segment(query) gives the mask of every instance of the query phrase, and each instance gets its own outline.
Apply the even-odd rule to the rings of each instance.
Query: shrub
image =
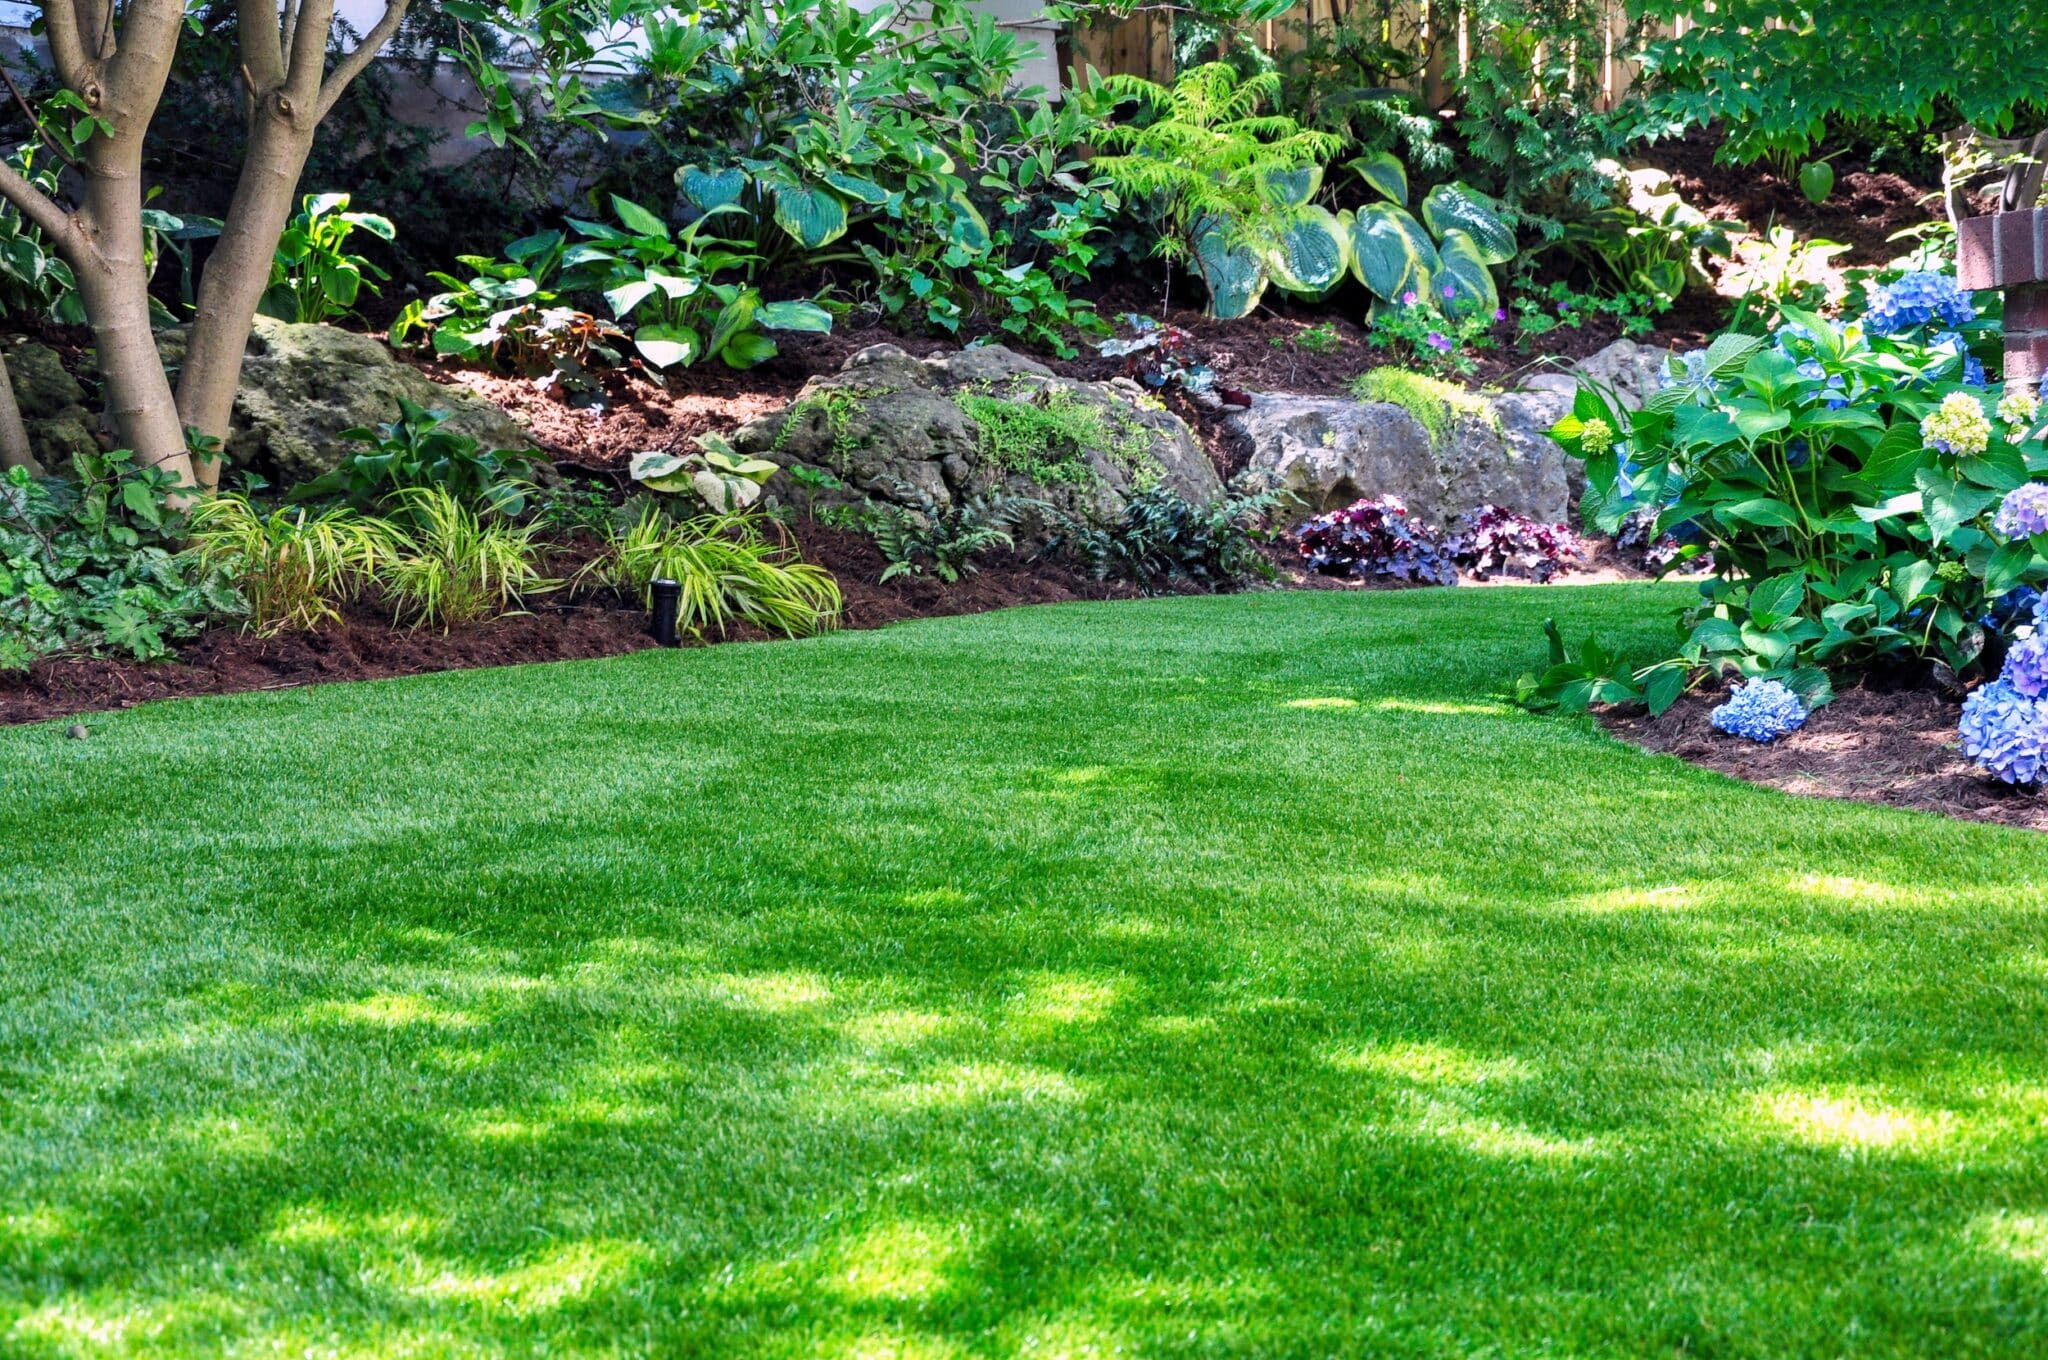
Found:
[[[1566,525],[1544,523],[1497,505],[1486,505],[1466,513],[1446,544],[1454,561],[1477,577],[1510,576],[1546,583],[1559,571],[1584,559],[1585,542]]]
[[[1587,462],[1587,520],[1606,532],[1645,507],[1657,511],[1653,538],[1676,531],[1694,536],[1680,557],[1711,552],[1715,575],[1688,616],[1682,653],[1694,662],[1786,680],[1811,703],[1825,700],[1828,682],[1818,667],[1891,656],[1935,659],[1959,675],[1975,667],[1985,648],[1984,616],[2012,588],[2048,579],[2048,537],[2001,537],[1992,519],[2002,500],[2048,467],[2040,429],[1997,419],[1988,390],[1969,384],[1977,375],[1965,336],[1939,328],[1965,325],[1962,303],[1936,287],[1917,283],[1872,303],[1881,324],[1839,326],[1797,309],[1784,309],[1770,339],[1733,335],[1672,361],[1668,386],[1631,413],[1588,386],[1555,432],[1568,451]],[[2024,402],[1999,402],[2014,415]]]
[[[25,669],[38,657],[61,652],[122,653],[144,662],[169,656],[173,643],[197,634],[212,619],[238,616],[248,607],[224,571],[177,547],[186,530],[186,517],[171,498],[175,480],[156,468],[138,466],[126,450],[75,458],[79,479],[37,478],[17,466],[0,478],[0,669]]]
[[[1152,487],[1133,492],[1116,522],[1105,526],[1071,523],[1054,546],[1078,558],[1096,579],[1124,578],[1148,589],[1162,581],[1188,581],[1214,589],[1228,588],[1273,573],[1258,546],[1257,527],[1286,497],[1278,490],[1228,495],[1208,505],[1195,505],[1167,487]]]
[[[332,470],[295,488],[288,498],[297,502],[338,496],[359,511],[370,512],[402,490],[440,487],[465,504],[480,505],[504,514],[519,514],[525,506],[526,484],[533,472],[533,460],[521,452],[481,449],[477,438],[446,428],[447,413],[427,410],[401,397],[399,420],[373,428],[359,427],[342,432],[342,438],[359,447]]]
[[[1411,518],[1403,502],[1393,496],[1361,500],[1348,507],[1310,519],[1295,529],[1302,557],[1310,568],[1324,574],[1387,578],[1414,583],[1456,585],[1456,570],[1441,536],[1433,528]]]
[[[338,616],[338,603],[356,597],[396,552],[396,535],[389,523],[339,507],[316,513],[304,507],[259,508],[244,494],[222,493],[200,503],[193,512],[190,544],[200,561],[231,576],[248,602],[248,630],[266,636],[289,630],[308,630]]]
[[[396,237],[392,222],[380,215],[349,211],[349,194],[306,195],[300,212],[291,219],[280,238],[273,261],[270,283],[258,308],[263,314],[294,323],[320,323],[351,314],[362,288],[378,291],[364,276],[382,279],[389,277],[372,262],[345,249],[347,238],[359,229],[388,242]]]
[[[650,584],[657,579],[674,579],[681,588],[677,627],[694,635],[726,628],[735,618],[783,636],[808,636],[834,628],[843,605],[839,586],[824,568],[798,560],[794,551],[763,536],[761,518],[740,512],[678,519],[650,501],[621,528],[611,530],[604,553],[584,570],[588,577],[651,602]]]

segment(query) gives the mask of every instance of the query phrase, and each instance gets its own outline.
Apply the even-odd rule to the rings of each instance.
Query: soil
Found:
[[[1744,780],[1804,796],[1841,798],[2048,831],[2048,795],[2008,786],[1984,774],[1959,751],[1956,733],[1959,703],[1927,689],[1889,689],[1875,686],[1846,689],[1797,731],[1766,745],[1716,731],[1709,720],[1709,710],[1727,696],[1717,693],[1689,694],[1656,719],[1640,711],[1612,710],[1601,719],[1616,736],[1651,751],[1669,754]]]
[[[529,614],[508,616],[444,632],[398,627],[366,605],[349,608],[341,621],[307,632],[262,639],[230,629],[212,630],[185,648],[177,661],[143,663],[113,658],[64,657],[44,659],[23,676],[0,676],[0,726],[131,707],[157,699],[287,688],[319,683],[386,678],[437,671],[618,655],[651,647],[644,609],[613,597],[557,603],[543,596]],[[912,618],[973,613],[1017,605],[1130,597],[1139,593],[1127,584],[1098,581],[1058,564],[992,555],[978,574],[950,586],[925,576],[878,582],[886,560],[866,536],[808,524],[799,532],[803,556],[832,570],[844,594],[843,627],[873,628]],[[744,627],[693,643],[766,640],[760,631]]]

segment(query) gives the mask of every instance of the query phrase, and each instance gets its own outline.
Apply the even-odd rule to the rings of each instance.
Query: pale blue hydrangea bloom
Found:
[[[2037,633],[2013,645],[2008,652],[2000,679],[2023,697],[2037,701],[2048,694],[2048,636]]]
[[[1994,529],[2008,540],[2026,539],[2048,531],[2048,482],[2029,482],[2009,492],[1994,518]]]
[[[1711,710],[1710,720],[1717,730],[1761,743],[1768,743],[1801,727],[1809,717],[1806,705],[1795,692],[1778,680],[1765,679],[1738,686],[1729,700]]]
[[[1906,330],[1938,323],[1950,331],[1975,320],[1976,312],[1968,294],[1961,290],[1951,275],[1925,270],[1907,274],[1875,292],[1864,320],[1867,329],[1877,335],[1891,335]]]
[[[1995,777],[2009,784],[2033,784],[2039,780],[2043,762],[2043,738],[2048,732],[2048,705],[2022,695],[2004,677],[1978,689],[1965,700],[1959,725],[1963,752]]]

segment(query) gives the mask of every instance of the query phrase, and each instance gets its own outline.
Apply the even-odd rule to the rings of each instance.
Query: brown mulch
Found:
[[[1849,688],[1815,713],[1801,729],[1769,744],[1760,744],[1714,730],[1708,712],[1727,696],[1719,693],[1692,693],[1655,719],[1640,711],[1607,711],[1600,719],[1614,735],[1650,751],[1669,754],[1744,780],[1804,796],[1841,798],[2048,831],[2048,795],[2010,787],[1984,774],[1960,753],[1956,739],[1959,704],[1928,689]]]
[[[341,621],[307,632],[262,639],[231,629],[212,630],[184,648],[178,661],[142,663],[112,658],[63,657],[40,660],[25,676],[0,675],[0,726],[124,708],[159,699],[289,688],[310,684],[386,678],[446,670],[611,656],[651,647],[643,609],[612,599],[557,603],[543,596],[528,615],[512,615],[443,632],[399,627],[366,606],[350,607]],[[878,583],[886,562],[868,537],[812,524],[800,528],[803,556],[832,570],[845,596],[842,626],[865,629],[920,617],[974,613],[1018,605],[1129,597],[1138,593],[1127,584],[1098,582],[1058,563],[1028,563],[1014,556],[990,558],[979,573],[951,586],[923,576]],[[766,635],[744,626],[715,641],[760,641]]]

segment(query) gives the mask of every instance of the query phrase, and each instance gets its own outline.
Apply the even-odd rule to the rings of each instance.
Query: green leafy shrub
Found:
[[[389,276],[372,262],[345,249],[348,238],[358,229],[389,243],[397,236],[391,220],[376,214],[349,211],[350,195],[343,193],[306,195],[301,210],[289,221],[277,245],[269,286],[260,303],[261,313],[289,322],[320,323],[351,314],[363,287],[377,291],[366,275],[382,281]]]
[[[549,230],[515,240],[505,247],[503,259],[469,255],[458,258],[472,272],[467,278],[436,272],[428,276],[445,290],[407,304],[388,331],[393,345],[404,345],[416,330],[428,334],[435,352],[469,361],[496,364],[524,374],[576,376],[593,364],[616,365],[622,358],[617,342],[627,338],[617,325],[563,302],[557,284],[568,243],[561,230]]]
[[[138,466],[128,451],[74,459],[78,478],[33,477],[23,468],[10,469],[0,481],[0,669],[25,669],[38,657],[61,652],[120,653],[145,662],[169,656],[175,642],[194,636],[213,619],[240,616],[248,607],[226,572],[180,547],[187,519],[174,498],[175,480],[154,468]]]
[[[1608,533],[1645,506],[1658,512],[1652,536],[1675,533],[1686,541],[1679,562],[1711,553],[1715,573],[1686,617],[1682,657],[1690,663],[1786,680],[1812,705],[1830,693],[1822,667],[1892,657],[1932,659],[1961,676],[1976,667],[1986,648],[1985,615],[2005,592],[2048,578],[2048,561],[2033,538],[2005,539],[1990,520],[2004,496],[2048,468],[2038,429],[2003,417],[1986,389],[1968,384],[1976,360],[1943,327],[1970,324],[1968,300],[1917,282],[1876,299],[1866,322],[1842,326],[1792,308],[1781,313],[1771,340],[1732,334],[1672,363],[1671,384],[1630,413],[1596,388],[1585,387],[1555,433],[1569,453],[1587,462],[1587,522]],[[2003,412],[2033,418],[2022,393]]]
[[[681,589],[677,627],[694,635],[724,630],[736,619],[786,637],[808,636],[834,628],[844,603],[837,583],[823,567],[801,561],[791,548],[767,538],[759,515],[732,514],[679,518],[652,501],[643,503],[608,535],[605,552],[585,569],[585,577],[650,601],[649,584],[656,579],[674,579]]]
[[[341,438],[357,446],[336,468],[293,489],[289,499],[300,502],[338,496],[359,511],[372,511],[405,489],[442,488],[461,502],[516,516],[523,511],[534,461],[522,452],[482,449],[476,438],[445,427],[447,413],[427,410],[401,397],[399,420],[375,427],[357,427],[343,432]]]
[[[1225,589],[1275,574],[1259,547],[1258,527],[1288,498],[1283,490],[1238,491],[1207,505],[1194,505],[1167,487],[1150,487],[1133,492],[1116,522],[1100,526],[1077,522],[1067,524],[1050,549],[1074,556],[1097,580],[1123,579],[1150,590],[1161,582],[1185,581],[1213,589]]]

